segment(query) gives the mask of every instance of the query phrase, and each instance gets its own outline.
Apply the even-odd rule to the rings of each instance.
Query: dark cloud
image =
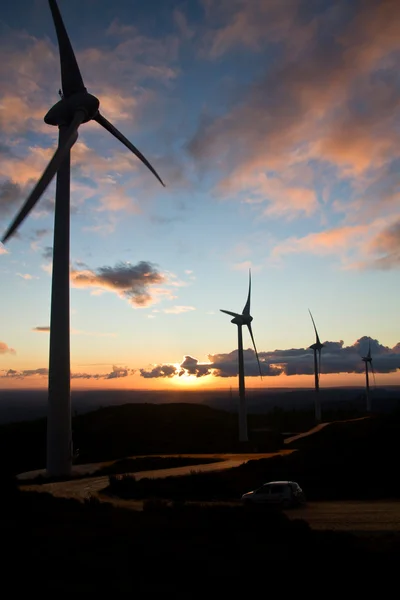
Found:
[[[183,361],[180,366],[181,370],[179,374],[182,375],[186,372],[191,375],[196,375],[196,377],[201,377],[210,374],[209,365],[205,364],[200,364],[198,360],[190,355],[186,355]]]
[[[127,377],[134,374],[136,370],[125,367],[119,367],[114,365],[111,372],[106,374],[71,373],[71,379],[113,379]],[[14,378],[23,379],[27,377],[40,376],[48,376],[48,368],[39,368],[32,370],[23,370],[19,371],[12,369],[4,370],[0,371],[0,378]]]
[[[113,365],[111,373],[105,374],[99,374],[77,373],[71,373],[71,379],[114,379],[127,377],[135,373],[135,369],[130,369],[126,367],[120,367]]]
[[[362,373],[365,369],[362,357],[366,355],[370,344],[374,370],[377,373],[388,373],[397,371],[400,367],[400,342],[392,348],[383,345],[377,340],[364,336],[358,340],[351,346],[344,346],[343,341],[326,341],[322,351],[321,372],[325,374],[346,373]],[[213,354],[208,356],[209,362],[201,363],[195,358],[189,355],[185,356],[183,362],[177,367],[171,364],[157,365],[150,370],[140,369],[141,376],[145,378],[170,378],[174,376],[191,375],[198,377],[209,375],[225,378],[238,376],[238,350],[229,353]],[[295,375],[312,375],[314,370],[313,353],[310,348],[298,348],[300,349],[278,350],[267,352],[259,352],[262,374],[266,377],[274,377],[283,374],[288,376]],[[259,370],[254,350],[250,348],[244,350],[245,377],[260,377]]]
[[[166,279],[164,275],[158,271],[155,265],[149,262],[141,261],[135,265],[128,263],[119,262],[113,267],[106,266],[98,268],[97,270],[84,269],[80,270],[76,269],[71,269],[71,282],[76,287],[82,287],[86,288],[91,287],[106,291],[111,291],[116,293],[122,298],[137,307],[146,307],[154,301],[151,292],[151,287],[157,285],[165,283]]]
[[[32,370],[33,369],[19,371],[14,369],[2,370],[0,377],[3,378],[13,378],[24,379],[25,377],[40,376],[48,376],[48,368],[40,368]]]
[[[156,365],[153,369],[149,370],[144,369],[140,369],[140,375],[145,378],[171,378],[179,372],[174,365],[168,364],[164,365]]]
[[[16,353],[14,349],[9,347],[6,343],[2,342],[0,342],[0,354],[14,354]]]
[[[48,326],[38,326],[33,328],[32,327],[32,331],[37,332],[46,332],[46,333],[50,332],[50,327]]]
[[[10,180],[5,180],[7,181],[0,182],[0,216],[6,216],[14,210],[16,205],[21,202],[24,196],[23,189],[19,184],[14,182]]]
[[[42,255],[45,260],[50,261],[52,260],[53,256],[53,247],[51,246],[46,246],[43,251]]]

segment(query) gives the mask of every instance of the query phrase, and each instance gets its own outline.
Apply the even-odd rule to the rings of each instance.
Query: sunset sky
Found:
[[[322,342],[328,342],[322,353],[321,386],[363,384],[363,355],[370,339],[378,385],[400,384],[400,110],[400,1],[390,0],[58,0],[88,90],[99,98],[101,112],[143,152],[167,184],[164,189],[144,166],[97,123],[84,124],[72,152],[71,277],[71,386],[114,388],[228,387],[237,385],[237,330],[220,308],[241,312],[247,298],[248,268],[252,269],[252,301],[253,329],[265,376],[261,382],[252,349],[245,354],[248,387],[312,386],[312,353],[306,348],[316,340],[307,308],[312,310]],[[4,233],[56,149],[58,130],[42,121],[49,108],[59,100],[60,72],[55,32],[47,0],[13,0],[1,8],[0,29],[0,230]],[[0,251],[0,388],[47,386],[52,244],[55,187],[53,183],[14,237]],[[244,347],[251,349],[251,339],[244,331]]]

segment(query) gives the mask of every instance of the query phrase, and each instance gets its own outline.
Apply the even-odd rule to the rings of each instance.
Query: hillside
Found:
[[[143,454],[174,453],[236,452],[240,449],[248,451],[249,447],[237,446],[237,415],[202,405],[178,403],[180,404],[129,404],[104,408],[73,417],[73,432],[74,448],[79,450],[78,462],[82,463],[108,460]],[[46,419],[40,420],[0,425],[0,450],[3,457],[7,457],[6,466],[14,473],[45,467]],[[262,452],[279,449],[282,441],[279,435],[263,431],[257,435],[257,449]],[[250,415],[249,420],[249,429],[265,428],[268,424],[267,416]]]

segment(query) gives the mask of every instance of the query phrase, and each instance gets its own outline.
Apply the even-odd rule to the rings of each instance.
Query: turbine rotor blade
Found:
[[[242,312],[243,315],[250,315],[250,311],[251,291],[251,269],[249,269],[249,284],[248,297],[244,308]]]
[[[165,188],[165,185],[155,170],[141,152],[118,130],[102,115],[99,112],[92,118],[97,122],[129,149],[133,154],[142,161],[159,181]]]
[[[253,336],[251,324],[247,324],[254,348],[258,364],[261,380],[262,378],[262,374],[261,367],[259,359],[258,354],[255,343],[254,336]]]
[[[49,3],[56,31],[58,41],[61,67],[61,76],[63,95],[66,98],[78,92],[84,92],[86,91],[73,49],[63,22],[56,0],[49,0]]]
[[[232,316],[236,318],[237,317],[241,318],[243,316],[240,314],[229,311],[221,309],[220,308],[220,312],[222,312],[231,316]]]
[[[310,316],[313,324],[316,336],[316,340],[319,345],[321,343],[319,338],[315,323],[311,312],[308,308]]]
[[[5,243],[23,221],[36,204],[56,174],[63,162],[66,156],[76,141],[78,127],[85,118],[85,113],[79,110],[75,115],[73,121],[69,127],[65,142],[61,147],[59,146],[35,187],[32,191],[22,208],[8,229],[1,243]]]

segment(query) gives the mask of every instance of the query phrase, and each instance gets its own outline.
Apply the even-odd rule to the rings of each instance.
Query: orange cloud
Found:
[[[16,353],[14,349],[9,347],[6,343],[2,342],[0,342],[0,354],[4,354],[8,353],[9,354],[14,354]]]
[[[288,8],[286,3],[271,1],[219,3],[210,0],[205,3],[211,19],[223,24],[212,29],[211,54],[220,55],[238,44],[247,46],[254,51],[268,51],[269,45],[284,31],[280,39],[281,49],[272,62],[267,62],[264,75],[249,87],[246,96],[240,89],[239,100],[227,114],[213,118],[209,114],[189,144],[189,149],[200,168],[211,170],[221,179],[217,188],[223,194],[228,186],[231,193],[246,190],[252,201],[269,203],[266,214],[313,214],[318,205],[311,191],[320,176],[318,166],[327,164],[335,168],[341,178],[363,178],[364,185],[372,187],[383,169],[400,155],[396,136],[399,101],[395,52],[400,49],[400,3],[392,0],[366,0],[350,13],[341,5],[327,4],[325,8],[301,20],[294,1]],[[288,169],[306,167],[312,164],[315,177],[310,186],[303,186],[302,176],[295,181],[285,176]],[[270,29],[269,20],[283,24],[276,33]],[[282,190],[274,189],[274,177],[280,182]],[[288,15],[279,20],[286,8]],[[366,187],[358,191],[367,193]]]

